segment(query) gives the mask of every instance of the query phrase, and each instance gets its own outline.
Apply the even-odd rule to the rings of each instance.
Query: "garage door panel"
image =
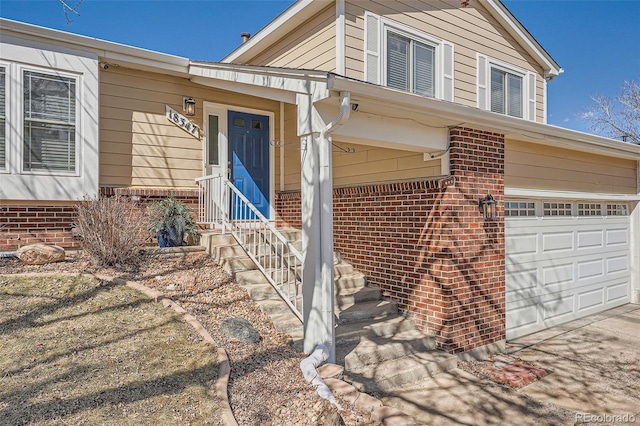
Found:
[[[542,234],[542,254],[553,253],[555,256],[559,252],[572,252],[574,248],[573,242],[574,242],[574,232],[547,232]]]
[[[585,280],[593,278],[598,278],[604,276],[605,271],[604,260],[605,259],[600,258],[593,260],[577,261],[577,280]]]
[[[572,314],[574,310],[574,294],[558,292],[541,298],[542,314],[542,321],[548,323],[552,320],[557,321],[562,321],[562,318]]]
[[[509,255],[516,256],[530,254],[536,254],[538,250],[538,234],[533,233],[519,234],[514,234],[507,236],[507,250],[509,253]]]
[[[630,249],[629,216],[588,216],[588,212],[581,216],[507,217],[505,230],[506,264],[507,338],[511,339],[555,325],[629,302]],[[571,203],[573,215],[579,210],[575,202],[568,201],[562,203]],[[586,206],[585,211],[598,211]],[[538,203],[537,212],[543,212]],[[602,208],[602,212],[608,214],[608,209]]]
[[[538,295],[538,280],[537,276],[538,270],[536,267],[529,269],[525,269],[517,271],[507,271],[506,278],[506,286],[511,290],[506,294],[507,302],[535,297]]]
[[[629,243],[628,237],[629,233],[628,228],[619,228],[615,229],[606,229],[606,247],[616,247],[628,245]]]
[[[605,303],[605,288],[599,287],[600,288],[586,290],[578,293],[577,296],[577,306],[576,308],[578,313],[582,313],[587,310],[596,306],[603,307]]]
[[[534,329],[538,326],[539,322],[538,317],[538,309],[535,303],[531,301],[526,301],[524,302],[507,304],[506,324],[507,330],[507,338],[510,338],[509,333],[512,331],[520,331],[525,330]]]
[[[625,282],[621,282],[623,283],[613,284],[607,287],[607,303],[615,303],[621,301],[624,303],[629,300],[629,285]]]
[[[601,230],[584,230],[582,231],[577,231],[577,244],[576,246],[578,250],[592,249],[597,248],[604,248],[604,232]]]
[[[625,254],[626,255],[614,256],[606,258],[606,268],[607,274],[612,274],[620,272],[624,273],[629,271],[629,256]]]

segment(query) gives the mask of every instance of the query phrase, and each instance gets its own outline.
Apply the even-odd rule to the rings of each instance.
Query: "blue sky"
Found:
[[[217,61],[240,44],[240,33],[245,31],[253,34],[290,5],[293,1],[271,0],[252,1],[246,0],[159,1],[155,0],[84,0],[78,9],[80,16],[71,16],[73,21],[68,25],[58,0],[0,0],[0,16],[11,19],[200,60]],[[566,71],[548,85],[549,124],[588,132],[588,125],[577,116],[591,104],[590,95],[601,94],[612,96],[619,92],[624,80],[640,79],[640,0],[504,0],[505,4]],[[67,0],[67,4],[74,5],[78,0]]]

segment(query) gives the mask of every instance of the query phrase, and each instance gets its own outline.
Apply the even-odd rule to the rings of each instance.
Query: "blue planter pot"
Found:
[[[159,247],[175,247],[182,246],[184,238],[184,232],[179,232],[173,228],[167,228],[160,231],[157,236]]]

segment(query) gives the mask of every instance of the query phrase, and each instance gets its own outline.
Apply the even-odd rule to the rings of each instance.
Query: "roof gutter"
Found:
[[[540,143],[544,143],[567,147],[578,150],[598,153],[616,157],[638,160],[640,156],[640,146],[603,137],[550,125],[502,115],[472,107],[425,97],[359,81],[349,79],[330,73],[328,80],[328,90],[350,92],[352,97],[357,96],[359,101],[366,101],[386,106],[392,105],[399,110],[417,112],[451,121],[451,125],[460,123],[498,131],[505,134],[512,133],[536,139]]]
[[[44,40],[71,45],[72,48],[91,51],[100,57],[114,61],[124,61],[148,67],[153,67],[182,73],[186,73],[190,62],[188,58],[158,52],[94,38],[70,33],[7,19],[0,17],[0,31],[14,34],[21,37]]]

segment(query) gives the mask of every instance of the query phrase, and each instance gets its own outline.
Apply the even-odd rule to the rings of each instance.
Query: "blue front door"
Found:
[[[265,217],[269,218],[270,175],[269,166],[270,154],[269,134],[269,120],[267,116],[239,112],[229,111],[228,115],[229,143],[229,158],[231,174],[230,178],[233,183],[242,193]],[[251,219],[247,215],[233,206],[233,218],[238,219]]]

